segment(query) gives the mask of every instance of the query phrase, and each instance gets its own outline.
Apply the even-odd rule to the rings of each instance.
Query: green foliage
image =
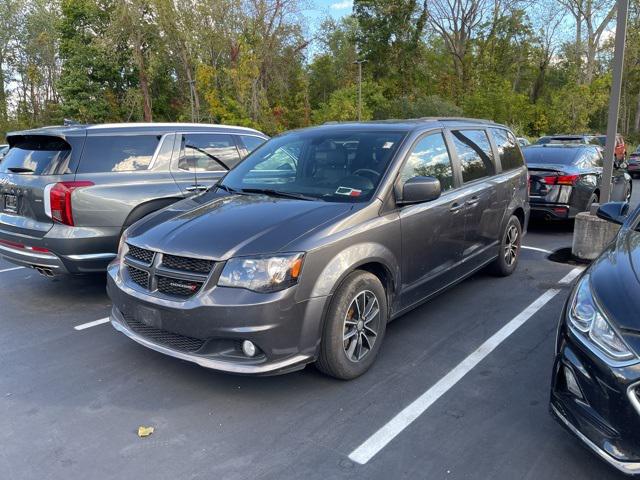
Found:
[[[340,19],[327,18],[317,26],[306,24],[301,0],[34,0],[3,0],[0,4],[0,131],[62,122],[66,118],[87,122],[122,121],[190,121],[234,124],[253,127],[270,134],[327,121],[354,120],[358,118],[358,61],[362,61],[362,119],[462,116],[486,118],[512,126],[521,135],[535,136],[560,132],[604,132],[610,84],[612,41],[601,42],[589,69],[586,65],[586,41],[576,42],[573,20],[563,2],[556,0],[501,2],[462,2],[449,12],[447,0],[355,0],[352,14]],[[640,139],[640,0],[631,2],[620,130]],[[605,7],[614,0],[602,0]]]

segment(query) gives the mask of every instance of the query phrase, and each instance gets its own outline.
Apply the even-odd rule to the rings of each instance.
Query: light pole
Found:
[[[366,60],[357,60],[352,63],[359,65],[358,66],[358,121],[362,121],[362,63],[366,62]]]
[[[617,0],[617,15],[613,75],[608,115],[607,135],[605,149],[605,155],[602,178],[600,203],[606,203],[610,201],[613,171],[615,158],[615,151],[621,90],[626,40],[627,19],[629,0]]]

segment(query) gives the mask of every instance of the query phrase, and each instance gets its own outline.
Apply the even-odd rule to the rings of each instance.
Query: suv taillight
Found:
[[[45,190],[45,210],[48,216],[57,222],[74,227],[74,222],[72,210],[72,193],[76,188],[91,186],[95,184],[90,181],[70,181],[68,182],[61,182],[49,185]]]

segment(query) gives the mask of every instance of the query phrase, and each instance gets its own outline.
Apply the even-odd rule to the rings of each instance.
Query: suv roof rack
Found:
[[[463,117],[422,117],[417,120],[426,121],[439,121],[444,122],[448,121],[457,122],[465,122],[487,124],[495,124],[495,122],[491,120]]]

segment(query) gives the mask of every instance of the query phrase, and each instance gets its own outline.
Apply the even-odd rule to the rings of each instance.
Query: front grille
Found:
[[[214,261],[178,256],[164,254],[162,261],[162,265],[168,268],[184,271],[207,274],[210,272],[214,264]]]
[[[181,297],[190,297],[200,289],[203,283],[189,280],[176,279],[159,275],[157,275],[157,288],[159,292],[169,295]]]
[[[155,292],[182,300],[191,297],[203,287],[215,265],[213,260],[202,259],[170,255],[130,245],[129,250],[124,260],[130,281],[150,292]]]
[[[154,256],[154,252],[149,250],[143,249],[139,247],[132,245],[128,244],[129,251],[128,249],[127,255],[133,258],[146,264],[151,264]]]
[[[124,320],[131,330],[138,334],[155,343],[160,344],[173,349],[188,352],[194,352],[200,349],[206,341],[178,334],[147,325],[137,320],[129,315],[123,315]]]
[[[129,265],[127,267],[129,276],[133,282],[147,289],[149,288],[149,274],[145,271]]]

